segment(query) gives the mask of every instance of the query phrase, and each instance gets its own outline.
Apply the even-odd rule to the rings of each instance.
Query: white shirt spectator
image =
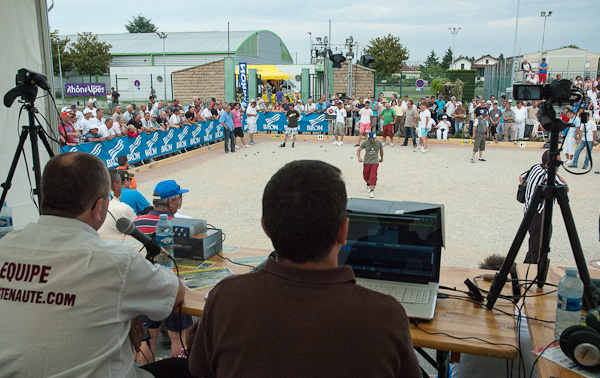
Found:
[[[105,123],[101,120],[100,119],[99,121],[97,117],[93,117],[89,119],[90,124],[96,125],[96,126],[99,130],[101,125],[102,127],[104,124]]]
[[[373,114],[373,111],[365,106],[365,107],[360,110],[359,112],[360,118],[360,122],[361,124],[366,123],[370,124],[370,118]]]
[[[426,109],[419,114],[420,121],[419,126],[423,128],[423,127],[426,128],[430,127],[430,125],[427,119],[429,116],[429,120],[431,120],[431,112],[427,109]]]
[[[207,120],[212,119],[212,114],[210,110],[211,109],[205,108],[202,112],[201,114],[203,119]]]
[[[456,104],[455,106],[452,102],[448,102],[446,105],[446,112],[449,117],[454,117],[453,115],[456,108]]]
[[[101,124],[98,128],[98,137],[102,137],[106,138],[112,136],[116,136],[116,133],[111,126],[110,130],[106,125],[107,124]]]
[[[126,125],[133,116],[132,113],[130,113],[126,111],[127,112],[123,113],[123,118],[125,122]]]
[[[582,133],[582,138],[581,141],[593,142],[594,140],[594,132],[597,131],[597,126],[594,120],[589,119],[584,125],[583,122],[580,126],[580,129]],[[584,131],[587,135],[583,135]]]
[[[316,110],[316,106],[313,102],[312,104],[307,104],[303,106],[304,113],[305,112],[314,112]]]
[[[258,113],[256,107],[249,106],[246,112],[247,117],[246,121],[248,125],[249,124],[255,125],[257,122],[258,116],[250,116],[253,115],[258,115]]]
[[[345,123],[345,118],[347,117],[347,113],[345,109],[343,108],[341,109],[337,109],[336,114],[336,122],[339,123]]]
[[[534,73],[527,76],[525,83],[527,84],[536,85],[539,83],[539,79],[538,75]]]
[[[75,128],[79,131],[82,136],[87,134],[90,128],[91,123],[91,119],[87,121],[84,117],[83,119],[79,120],[74,124]]]
[[[147,129],[153,129],[152,123],[151,120],[146,121],[146,119],[144,118],[142,118],[141,121],[143,127]]]
[[[174,113],[174,115],[173,113],[169,119],[169,121],[171,124],[178,125],[181,123],[181,117],[178,115]]]
[[[511,109],[515,112],[514,122],[519,124],[524,123],[527,117],[527,108],[523,105],[520,110],[517,106]]]
[[[90,97],[88,100],[88,103],[94,104],[93,105],[95,108],[97,105],[97,100],[94,96],[94,98]]]

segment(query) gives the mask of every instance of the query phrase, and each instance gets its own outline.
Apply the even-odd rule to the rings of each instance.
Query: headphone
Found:
[[[600,371],[600,307],[596,307],[587,312],[586,319],[587,326],[577,325],[569,327],[561,333],[559,344],[563,353],[579,366],[590,371]]]

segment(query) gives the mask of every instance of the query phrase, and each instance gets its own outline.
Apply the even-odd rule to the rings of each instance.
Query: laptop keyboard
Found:
[[[430,298],[431,290],[425,288],[404,287],[393,285],[388,285],[380,283],[362,282],[358,282],[359,285],[372,290],[385,294],[390,295],[401,303],[412,304],[428,304]]]

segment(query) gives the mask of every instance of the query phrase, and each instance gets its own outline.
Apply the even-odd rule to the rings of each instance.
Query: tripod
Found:
[[[536,187],[528,209],[513,241],[501,270],[495,277],[487,297],[487,308],[492,309],[506,282],[508,273],[512,266],[540,204],[544,201],[544,205],[540,248],[538,262],[538,271],[536,281],[539,288],[543,287],[546,281],[549,265],[548,255],[550,247],[553,205],[554,199],[556,199],[560,207],[579,275],[584,285],[583,304],[589,308],[597,307],[598,303],[590,277],[570,207],[566,186],[556,186],[556,171],[561,162],[557,159],[560,153],[558,146],[560,132],[565,127],[556,122],[555,114],[551,103],[540,108],[540,113],[545,112],[552,120],[550,136],[550,158],[548,166],[547,184]],[[545,127],[551,124],[544,124]]]
[[[8,192],[12,185],[12,180],[17,167],[20,155],[25,153],[23,149],[28,136],[30,136],[31,148],[33,160],[33,168],[36,186],[33,192],[38,198],[39,205],[42,201],[40,187],[41,181],[41,169],[38,145],[38,136],[44,145],[50,157],[55,156],[47,139],[42,126],[35,124],[35,117],[34,115],[37,110],[34,105],[34,101],[27,101],[24,106],[28,113],[29,126],[22,126],[22,131],[19,142],[15,152],[14,157],[5,182],[0,185],[4,189],[0,198],[0,206],[3,206]]]

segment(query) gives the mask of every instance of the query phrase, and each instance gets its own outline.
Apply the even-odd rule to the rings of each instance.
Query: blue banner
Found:
[[[257,119],[257,127],[259,131],[284,131],[287,124],[287,118],[284,112],[267,112],[265,113],[259,112]],[[328,132],[328,121],[325,120],[325,114],[320,114],[313,113],[306,115],[301,115],[298,121],[298,132],[314,132],[323,133]]]
[[[178,129],[172,128],[167,132],[155,132],[149,135],[145,133],[134,138],[128,136],[115,138],[113,140],[93,143],[86,143],[76,146],[61,147],[61,152],[73,152],[78,151],[87,152],[97,156],[105,162],[108,168],[118,167],[117,158],[121,155],[127,155],[129,162],[135,162],[156,157],[174,152],[183,149],[218,140],[224,138],[224,128],[217,120],[204,123],[185,125]]]
[[[105,162],[108,168],[118,167],[117,158],[121,155],[127,155],[129,163],[131,163],[156,157],[194,146],[219,140],[224,138],[224,127],[217,121],[213,120],[209,122],[185,125],[178,129],[172,128],[167,132],[155,132],[149,135],[145,133],[134,138],[128,136],[115,138],[109,141],[90,143],[85,143],[75,146],[66,146],[61,148],[61,152],[71,152],[80,151],[90,153],[97,156]],[[269,112],[265,113],[259,112],[257,122],[258,130],[267,131],[284,131],[287,124],[287,119],[284,112]],[[313,114],[303,115],[298,119],[298,132],[316,132],[321,133],[328,132],[328,123],[325,119],[325,114]],[[243,124],[244,130],[248,130],[244,115]]]
[[[239,81],[239,85],[242,91],[242,100],[241,98],[242,109],[246,109],[248,104],[248,93],[247,70],[247,64],[245,63],[239,63],[239,75],[238,73]]]

